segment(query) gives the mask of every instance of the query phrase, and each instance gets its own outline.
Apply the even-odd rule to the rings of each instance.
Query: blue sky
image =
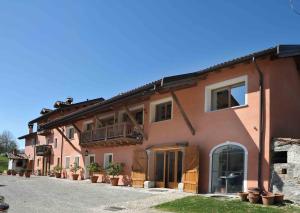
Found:
[[[65,1],[0,1],[0,90],[1,94],[0,103],[0,130],[10,130],[16,137],[27,133],[27,122],[38,116],[42,107],[52,107],[55,100],[63,100],[68,96],[72,96],[76,102],[99,97],[108,98],[119,93],[165,76],[195,71],[220,62],[258,50],[281,44],[291,44],[300,43],[300,16],[293,13],[289,6],[289,0],[266,0],[240,1],[236,0],[212,1],[188,0],[147,0]],[[20,148],[24,147],[24,143],[19,141]]]

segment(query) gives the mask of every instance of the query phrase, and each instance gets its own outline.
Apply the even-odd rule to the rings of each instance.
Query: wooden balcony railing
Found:
[[[124,137],[123,138],[130,137],[134,136],[133,135],[134,126],[130,123],[119,123],[117,124],[111,125],[99,128],[94,129],[96,130],[86,131],[82,132],[81,141],[81,143],[85,143],[93,141],[101,141],[101,140],[105,141],[111,139]]]

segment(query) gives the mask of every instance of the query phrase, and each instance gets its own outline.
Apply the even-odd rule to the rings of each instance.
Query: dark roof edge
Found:
[[[64,124],[62,123],[72,120],[70,119],[75,119],[85,114],[93,112],[97,110],[105,105],[136,94],[137,93],[142,93],[153,86],[156,91],[159,87],[163,87],[166,85],[170,86],[170,84],[182,81],[182,83],[184,79],[196,78],[204,74],[211,72],[240,63],[242,63],[250,60],[268,55],[276,56],[281,58],[286,57],[291,57],[296,55],[300,55],[300,45],[279,45],[274,47],[253,53],[240,57],[221,63],[212,66],[202,70],[194,72],[184,74],[165,77],[161,79],[129,91],[113,97],[109,99],[104,101],[85,108],[65,116],[56,120],[49,122],[41,127],[46,129],[58,124]]]
[[[31,133],[18,137],[19,140],[24,139],[28,137],[34,136],[37,135],[37,132],[32,132],[34,133]]]
[[[76,103],[69,105],[67,105],[61,108],[55,109],[50,112],[40,116],[28,122],[28,124],[33,124],[41,120],[42,119],[44,119],[57,112],[62,109],[65,109],[78,106],[79,105],[87,104],[95,102],[96,103],[103,101],[104,101],[104,98],[95,98],[97,99],[93,99],[89,100]]]
[[[130,97],[141,96],[146,95],[147,91],[150,92],[154,92],[157,86],[162,81],[158,80],[157,80],[137,88],[124,93],[122,93],[104,101],[79,110],[69,114],[63,117],[56,120],[54,120],[41,126],[42,129],[47,129],[51,128],[56,125],[58,125],[62,123],[77,119],[83,115],[96,111],[114,103],[119,102],[126,100]]]

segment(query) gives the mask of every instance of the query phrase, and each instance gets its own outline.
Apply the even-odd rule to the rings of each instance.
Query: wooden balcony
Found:
[[[36,155],[39,156],[47,156],[51,154],[52,146],[50,145],[40,145],[36,146]]]
[[[129,145],[133,145],[141,142],[141,140],[138,140],[136,134],[134,130],[134,126],[130,123],[120,123],[112,125],[111,125],[95,129],[96,130],[86,131],[82,132],[81,137],[80,145],[83,146],[91,146],[95,145],[100,146],[110,146]]]

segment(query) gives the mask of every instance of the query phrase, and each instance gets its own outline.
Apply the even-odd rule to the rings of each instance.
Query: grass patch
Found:
[[[0,155],[0,172],[4,172],[2,171],[7,170],[8,166],[8,158],[5,156]]]
[[[293,213],[300,212],[300,208],[295,207],[290,205],[274,206],[267,207],[260,204],[251,204],[248,202],[242,202],[236,199],[219,199],[201,196],[191,196],[169,202],[161,204],[154,207],[160,210],[170,211],[172,212],[191,213],[195,212],[199,213],[203,212],[208,213],[223,213],[227,212],[242,213],[255,213]]]

